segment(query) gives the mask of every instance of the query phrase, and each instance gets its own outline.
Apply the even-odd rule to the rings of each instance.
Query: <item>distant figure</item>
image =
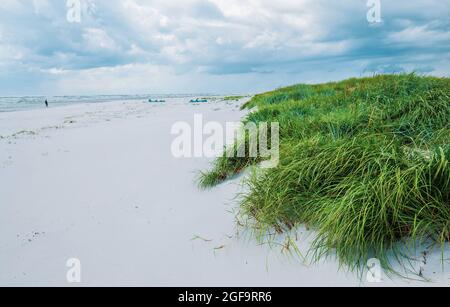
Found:
[[[45,104],[48,109],[48,102],[46,98],[45,103]]]

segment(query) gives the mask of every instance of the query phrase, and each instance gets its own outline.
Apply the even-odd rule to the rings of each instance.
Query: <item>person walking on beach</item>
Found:
[[[45,104],[48,109],[48,102],[46,98],[45,103]]]

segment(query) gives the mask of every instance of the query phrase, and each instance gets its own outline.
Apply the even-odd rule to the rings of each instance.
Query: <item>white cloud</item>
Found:
[[[430,25],[426,25],[418,26],[412,26],[397,32],[390,33],[387,37],[386,42],[391,43],[404,45],[411,46],[420,46],[431,47],[435,44],[442,43],[450,43],[450,30],[441,30],[443,29],[434,30],[430,28]]]
[[[11,64],[17,61],[19,61],[23,59],[26,51],[22,48],[17,46],[5,44],[0,43],[0,64],[3,65]]]
[[[24,7],[22,3],[18,0],[2,0],[0,3],[0,9],[7,11],[11,11],[24,9]]]
[[[36,15],[47,11],[51,9],[51,3],[47,0],[33,0],[34,11]]]
[[[117,48],[117,46],[114,40],[109,36],[105,30],[97,28],[89,28],[84,30],[83,36],[86,47],[87,48],[91,50],[104,49],[108,50],[113,50]]]

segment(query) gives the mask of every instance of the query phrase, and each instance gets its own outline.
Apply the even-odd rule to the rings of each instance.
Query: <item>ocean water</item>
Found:
[[[35,96],[13,97],[0,97],[0,112],[8,112],[34,109],[45,108],[45,100],[47,99],[49,103],[49,107],[54,107],[87,103],[104,103],[116,101],[148,101],[148,99],[163,99],[196,97],[197,95],[98,95],[94,96],[46,96]],[[205,97],[202,95],[198,95],[199,97]]]

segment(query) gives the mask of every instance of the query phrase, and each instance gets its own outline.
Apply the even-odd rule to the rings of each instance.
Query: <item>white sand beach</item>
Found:
[[[428,250],[425,256],[420,249],[412,265],[429,281],[414,281],[385,275],[380,283],[371,283],[353,273],[340,269],[337,261],[333,258],[311,266],[284,254],[281,247],[260,245],[250,237],[242,235],[235,222],[235,214],[238,204],[234,197],[239,190],[241,178],[237,178],[209,191],[199,190],[195,184],[196,171],[208,169],[211,158],[176,159],[171,153],[171,126],[177,121],[193,122],[194,113],[202,113],[205,121],[239,121],[244,114],[239,108],[244,101],[226,102],[221,100],[196,105],[188,104],[186,99],[169,99],[164,106],[135,101],[88,104],[16,112],[0,113],[0,286],[284,286],[391,286],[395,285],[432,286],[450,285],[450,272],[447,259],[443,270],[440,249]],[[66,279],[66,260],[77,257],[81,262],[82,283],[70,285]],[[301,251],[307,251],[308,231],[300,230],[297,242]],[[450,258],[449,248],[444,251],[444,258]]]

